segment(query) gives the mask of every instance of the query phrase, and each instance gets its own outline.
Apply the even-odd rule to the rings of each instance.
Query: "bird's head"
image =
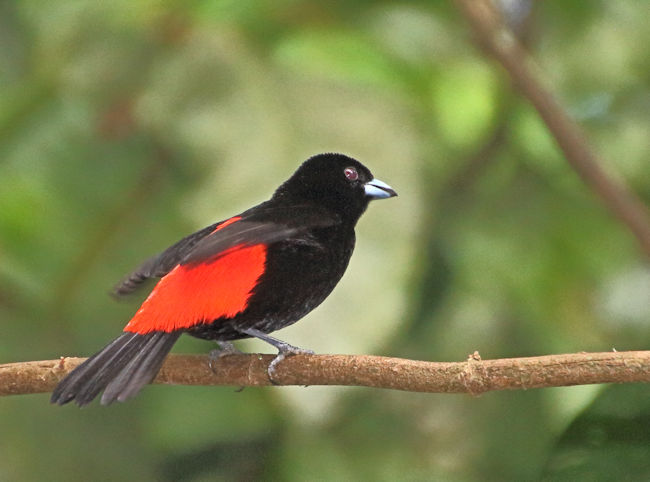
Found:
[[[275,192],[274,199],[300,200],[314,203],[332,210],[346,219],[356,222],[368,205],[369,201],[376,199],[383,199],[397,196],[396,192],[387,184],[373,177],[371,171],[358,161],[342,154],[332,153],[315,155],[304,162],[291,177]]]

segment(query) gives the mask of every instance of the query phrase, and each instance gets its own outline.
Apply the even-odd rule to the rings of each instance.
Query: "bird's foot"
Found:
[[[209,366],[212,371],[215,372],[215,364],[222,358],[228,356],[242,354],[244,353],[233,345],[233,343],[226,341],[218,341],[216,342],[219,347],[210,351],[208,356],[209,360]]]
[[[274,358],[267,368],[267,372],[270,380],[273,385],[279,385],[274,379],[276,370],[278,365],[285,359],[290,356],[299,355],[313,355],[314,351],[297,347],[284,342],[276,346],[279,351],[278,355]]]
[[[263,340],[278,349],[278,354],[272,361],[267,368],[267,372],[270,382],[274,385],[279,385],[274,379],[274,375],[277,367],[286,357],[301,354],[314,355],[313,351],[304,349],[288,344],[288,343],[273,337],[259,330],[252,328],[241,330],[241,332],[249,336]]]

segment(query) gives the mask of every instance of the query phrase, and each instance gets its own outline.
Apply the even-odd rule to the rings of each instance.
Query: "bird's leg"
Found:
[[[218,348],[211,350],[208,355],[209,359],[209,366],[212,371],[215,372],[214,364],[221,358],[225,356],[235,355],[239,354],[243,354],[233,343],[226,341],[216,341]]]
[[[250,336],[257,338],[266,342],[278,349],[278,354],[269,365],[267,371],[270,381],[275,385],[274,376],[275,370],[278,364],[288,356],[300,354],[314,354],[313,351],[304,349],[288,344],[288,343],[273,337],[259,330],[250,327],[249,329],[241,330],[241,332]]]

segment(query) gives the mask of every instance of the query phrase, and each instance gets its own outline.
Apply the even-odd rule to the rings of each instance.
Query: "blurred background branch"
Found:
[[[546,124],[569,163],[588,186],[594,190],[609,209],[636,237],[645,255],[650,258],[650,213],[642,201],[626,185],[622,179],[605,172],[602,167],[602,162],[589,144],[583,132],[560,105],[549,88],[545,86],[533,60],[520,43],[513,31],[505,23],[496,3],[489,0],[456,0],[456,5],[471,26],[476,41],[480,48],[502,65],[521,94],[529,100]]]
[[[363,355],[299,355],[286,358],[277,368],[277,373],[272,384],[266,370],[275,355],[234,355],[221,358],[214,372],[210,369],[208,356],[199,355],[169,355],[154,383],[178,385],[228,385],[241,387],[279,385],[315,386],[320,385],[359,386],[417,392],[479,394],[490,391],[524,389],[608,383],[650,382],[650,351],[583,353],[491,360],[482,360],[477,352],[469,356],[467,362],[431,362]],[[0,365],[0,396],[50,392],[59,380],[86,359],[83,358],[63,358],[56,360],[17,363]]]

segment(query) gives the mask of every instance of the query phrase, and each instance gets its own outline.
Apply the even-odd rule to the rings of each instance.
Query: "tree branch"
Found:
[[[650,351],[631,351],[627,352],[584,353],[506,359],[482,360],[476,351],[466,362],[429,362],[367,355],[297,355],[288,358],[278,365],[275,380],[276,385],[326,385],[359,386],[420,392],[481,394],[488,391],[525,389],[606,383],[650,382]],[[215,373],[210,369],[207,355],[169,355],[154,383],[181,385],[204,385],[261,386],[271,385],[266,369],[275,355],[241,355],[223,356],[215,366]],[[0,365],[0,396],[50,392],[65,375],[86,359],[80,358],[63,358],[54,360],[15,363]]]
[[[550,90],[545,87],[531,57],[520,44],[515,36],[504,24],[499,13],[489,0],[456,0],[456,4],[473,29],[478,45],[502,65],[519,91],[535,108],[547,126],[569,163],[587,185],[594,190],[608,208],[636,237],[643,251],[650,257],[650,213],[641,200],[620,180],[615,180],[601,168],[602,162],[590,147],[581,129],[569,116],[556,100]]]

